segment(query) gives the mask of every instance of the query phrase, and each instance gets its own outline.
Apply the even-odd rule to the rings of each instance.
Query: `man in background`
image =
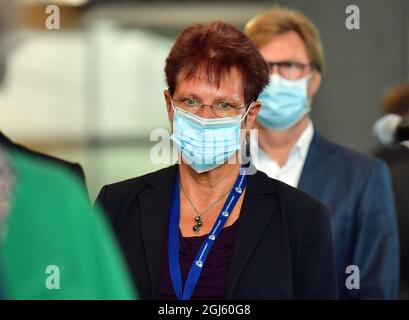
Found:
[[[401,272],[400,277],[400,292],[399,297],[402,299],[409,299],[409,139],[399,143],[384,147],[376,151],[375,155],[386,162],[390,168],[392,177],[393,189],[395,197],[399,231],[401,260],[400,268]],[[385,114],[395,114],[405,118],[409,123],[409,83],[391,87],[385,94],[383,106]]]
[[[397,297],[399,278],[399,249],[394,204],[388,169],[383,162],[357,153],[329,141],[316,132],[309,114],[313,98],[319,89],[324,65],[324,56],[319,34],[312,22],[299,12],[279,7],[275,7],[251,19],[245,27],[245,32],[258,47],[262,55],[270,67],[271,76],[269,85],[259,97],[262,107],[257,119],[258,145],[253,140],[250,147],[253,164],[272,178],[278,179],[302,190],[324,203],[330,210],[337,270],[339,297],[343,299],[393,299]],[[355,280],[348,284],[346,280],[350,273],[355,273]]]
[[[409,118],[409,83],[391,87],[384,95],[383,104],[383,110],[385,114],[395,114],[404,117]],[[400,143],[400,144],[389,146],[391,147],[384,147],[376,151],[375,154],[378,157],[382,159],[391,167],[398,163],[404,162],[409,163],[409,146],[405,143]]]

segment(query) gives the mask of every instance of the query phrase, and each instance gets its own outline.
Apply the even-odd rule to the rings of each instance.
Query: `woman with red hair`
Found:
[[[142,299],[331,299],[336,297],[334,262],[328,213],[323,205],[304,194],[259,172],[254,171],[252,167],[241,163],[242,151],[261,105],[256,98],[269,81],[269,69],[255,46],[243,33],[233,26],[222,22],[214,22],[209,24],[196,24],[185,29],[178,37],[168,56],[165,69],[168,88],[164,93],[168,117],[172,127],[172,140],[179,154],[179,163],[150,174],[103,187],[97,200],[109,217],[127,259],[135,285]]]

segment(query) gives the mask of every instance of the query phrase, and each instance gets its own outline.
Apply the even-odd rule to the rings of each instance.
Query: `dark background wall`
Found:
[[[314,21],[321,33],[325,51],[326,61],[326,70],[324,74],[321,88],[314,102],[312,115],[316,128],[326,136],[337,142],[363,152],[368,152],[376,146],[376,142],[371,133],[373,123],[381,115],[382,97],[386,89],[390,86],[408,80],[408,67],[409,55],[408,51],[409,9],[409,0],[300,0],[294,1],[277,1],[278,3],[299,9]],[[345,26],[346,15],[345,8],[352,3],[360,8],[360,30],[348,30]]]

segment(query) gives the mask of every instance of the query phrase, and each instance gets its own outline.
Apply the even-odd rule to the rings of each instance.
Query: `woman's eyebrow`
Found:
[[[191,97],[199,99],[201,98],[197,95],[193,93],[185,92],[181,92],[177,94],[178,96],[183,97]]]
[[[221,96],[217,96],[213,97],[213,101],[218,101],[218,102],[222,101],[240,104],[241,103],[242,103],[241,99],[236,95],[232,96],[227,96],[224,94],[219,95]],[[203,98],[199,96],[200,95],[193,93],[191,93],[188,91],[184,92],[181,92],[177,94],[180,97],[192,97],[201,101],[203,101]]]

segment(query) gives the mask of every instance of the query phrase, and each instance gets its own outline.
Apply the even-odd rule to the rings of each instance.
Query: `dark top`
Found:
[[[398,221],[400,244],[400,299],[409,299],[409,148],[402,146],[398,146],[394,148],[386,148],[378,150],[375,155],[387,162],[391,170],[392,182],[396,205],[396,209]]]
[[[322,204],[306,194],[281,182],[268,178],[263,172],[255,172],[249,176],[239,218],[236,223],[236,233],[226,280],[225,299],[333,299],[337,297],[335,268],[329,212]],[[113,228],[128,264],[136,288],[141,299],[155,299],[159,286],[162,252],[167,235],[174,183],[178,167],[174,165],[167,168],[142,176],[103,187],[96,201],[104,209]]]
[[[86,190],[85,183],[85,176],[81,166],[79,164],[73,163],[57,158],[41,153],[31,150],[21,145],[17,144],[12,141],[0,131],[0,144],[10,149],[13,149],[24,154],[42,161],[45,162],[51,163],[55,165],[63,167],[69,170],[75,177],[80,179],[81,182]]]
[[[233,225],[223,228],[212,248],[203,267],[199,280],[190,300],[220,300],[225,298],[228,269],[231,259],[235,235],[235,222]],[[179,230],[179,257],[182,279],[182,287],[184,288],[186,279],[194,259],[203,242],[208,235],[189,237],[183,237]],[[169,272],[168,245],[167,237],[162,250],[161,264],[159,278],[159,286],[157,292],[157,299],[177,299],[171,280]]]

